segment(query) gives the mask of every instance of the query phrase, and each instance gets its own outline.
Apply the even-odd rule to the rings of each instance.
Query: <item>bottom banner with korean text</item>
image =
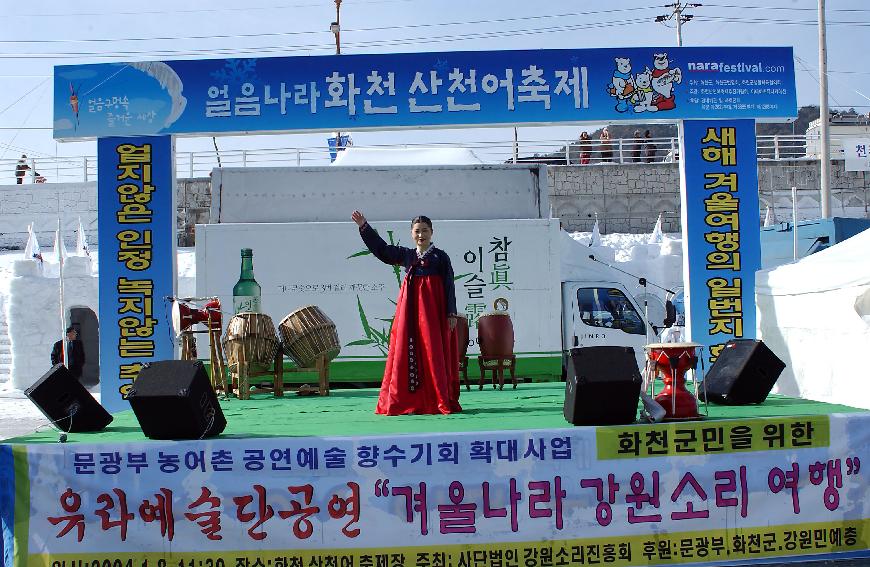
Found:
[[[13,452],[16,492],[27,490],[27,498],[15,497],[14,554],[6,553],[8,567],[253,567],[367,566],[518,567],[608,564],[613,566],[761,562],[771,558],[870,557],[870,504],[866,466],[870,457],[870,413],[857,413],[607,427],[366,437],[292,437],[114,444],[35,444]]]

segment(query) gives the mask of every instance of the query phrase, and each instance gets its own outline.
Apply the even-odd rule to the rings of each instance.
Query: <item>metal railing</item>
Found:
[[[584,165],[673,162],[679,159],[678,138],[620,138],[607,141],[591,140],[587,143],[576,140],[498,140],[455,143],[436,143],[357,146],[356,147],[395,149],[400,148],[468,148],[484,163],[532,162],[553,165]],[[324,147],[286,147],[220,151],[220,162],[223,167],[279,167],[324,166],[330,164],[329,148]],[[97,156],[59,157],[27,157],[22,178],[23,183],[46,182],[85,182],[95,180],[97,172]],[[785,160],[818,158],[819,138],[803,135],[757,136],[757,154],[759,160]],[[218,164],[217,154],[213,151],[176,152],[176,173],[178,177],[207,177]],[[16,158],[0,160],[0,185],[16,183],[16,168],[21,162]],[[841,139],[831,138],[831,159],[843,159]]]

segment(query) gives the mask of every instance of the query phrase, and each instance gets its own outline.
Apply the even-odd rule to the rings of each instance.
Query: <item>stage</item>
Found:
[[[382,416],[374,414],[379,389],[332,389],[329,396],[299,396],[288,390],[281,399],[268,394],[253,394],[250,400],[220,397],[221,406],[227,421],[227,426],[220,438],[370,436],[390,436],[406,434],[464,433],[489,431],[548,429],[572,427],[563,416],[565,383],[523,383],[513,390],[509,384],[502,390],[496,390],[488,383],[482,391],[475,384],[470,391],[463,386],[460,399],[464,412],[448,415]],[[843,406],[772,395],[761,405],[732,406],[708,405],[709,415],[704,421],[863,412],[864,410]],[[109,443],[147,442],[131,409],[114,415],[114,421],[105,431],[94,433],[69,433],[67,442]],[[57,443],[58,433],[53,429],[45,429],[37,433],[4,441],[8,443]]]
[[[565,565],[703,565],[870,557],[870,485],[865,468],[870,461],[870,411],[776,396],[757,406],[711,406],[705,420],[574,428],[563,418],[564,383],[522,383],[515,389],[462,390],[463,413],[445,416],[375,416],[376,389],[333,389],[329,397],[257,394],[251,400],[221,399],[228,427],[218,438],[161,442],[145,438],[132,411],[120,412],[104,432],[69,434],[61,444],[56,430],[46,430],[0,443],[0,502],[6,567],[367,567],[550,567]]]

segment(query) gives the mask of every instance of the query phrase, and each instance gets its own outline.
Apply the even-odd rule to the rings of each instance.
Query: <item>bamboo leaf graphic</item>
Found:
[[[352,255],[347,257],[346,259],[350,259],[372,254],[370,253],[372,252],[366,249],[353,254]]]
[[[361,323],[363,327],[366,337],[371,338],[372,334],[371,329],[367,320],[359,295],[357,295],[358,309]]]
[[[454,275],[454,281],[457,281],[466,277],[473,274],[473,273],[469,272],[471,273],[460,274],[458,275]]]
[[[375,340],[367,339],[363,339],[350,342],[345,345],[346,347],[353,346],[365,346],[374,344],[378,344]]]

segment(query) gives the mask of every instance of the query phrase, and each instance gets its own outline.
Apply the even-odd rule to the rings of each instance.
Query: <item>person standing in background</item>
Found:
[[[64,349],[66,349],[66,361],[67,367],[71,374],[79,381],[82,375],[82,369],[85,363],[85,357],[83,343],[77,337],[77,331],[72,327],[66,328],[66,339],[58,341],[54,344],[51,354],[51,365],[64,364]]]
[[[599,138],[600,144],[600,158],[601,162],[613,162],[613,147],[609,131],[606,126],[602,131]]]
[[[636,129],[633,133],[633,137],[631,143],[630,157],[629,161],[634,162],[642,162],[644,154],[644,141],[640,130]]]
[[[647,129],[644,134],[644,159],[647,163],[651,163],[655,161],[657,150],[655,143],[652,140],[651,131]]]
[[[580,152],[579,157],[579,163],[582,165],[588,165],[591,161],[591,156],[592,142],[587,131],[583,131],[580,136],[579,143],[579,148]]]
[[[15,169],[16,184],[23,184],[24,178],[27,173],[25,172],[31,168],[27,165],[27,156],[23,153],[20,159],[19,159]]]

